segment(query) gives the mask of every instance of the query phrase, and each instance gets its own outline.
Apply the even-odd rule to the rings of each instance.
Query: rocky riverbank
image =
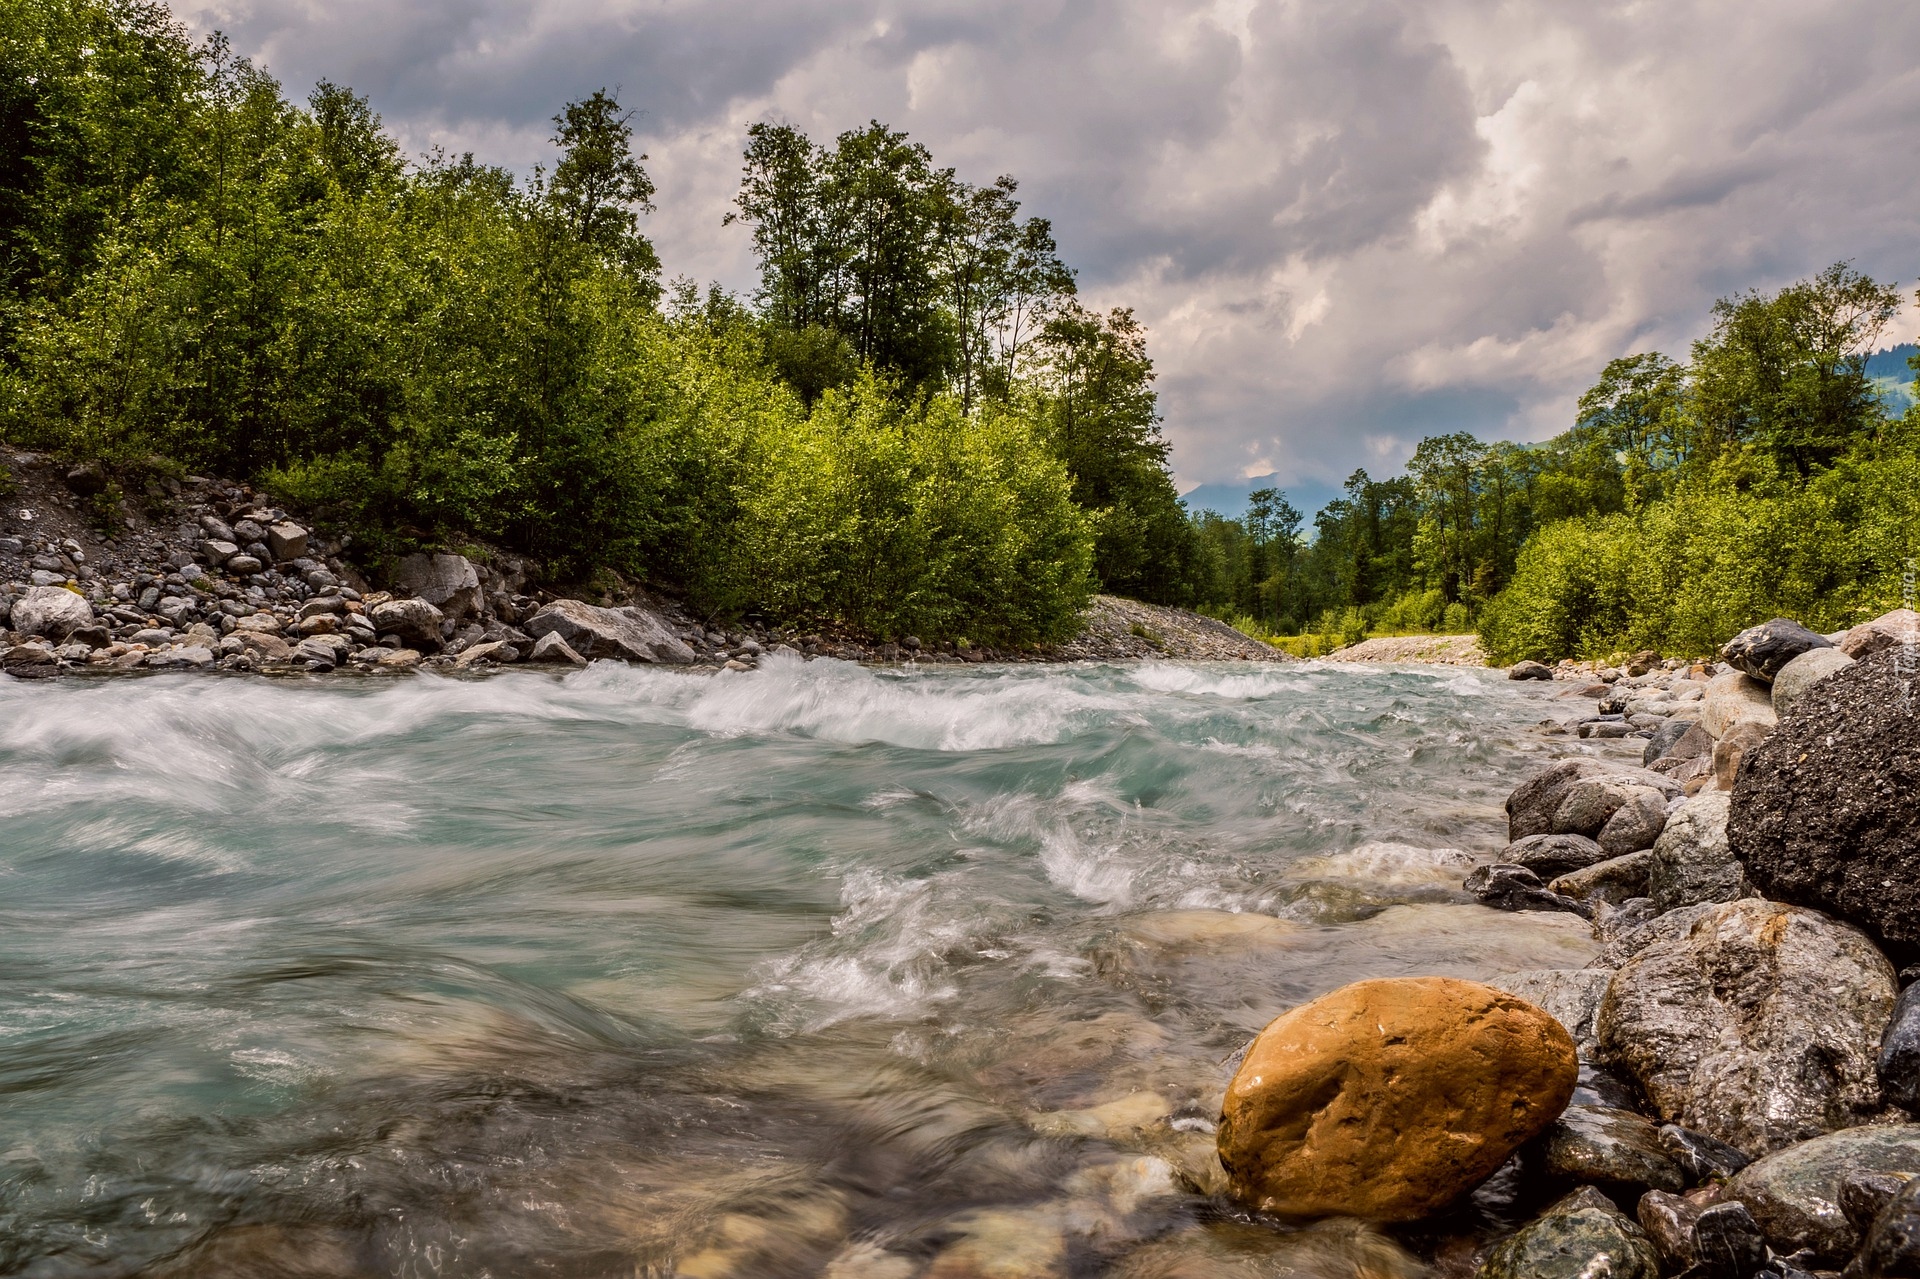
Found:
[[[626,589],[592,603],[540,586],[527,562],[506,554],[415,554],[400,560],[383,582],[370,583],[352,562],[350,542],[249,486],[200,477],[154,481],[135,499],[117,491],[94,467],[71,468],[15,451],[4,458],[7,495],[0,517],[0,670],[19,679],[73,672],[196,670],[301,674],[397,672],[424,667],[470,672],[519,663],[567,666],[603,659],[746,671],[774,652],[866,662],[966,663],[1166,658],[1279,661],[1287,656],[1207,617],[1097,596],[1082,634],[1064,645],[1003,650],[960,639],[929,643],[712,622],[673,601]]]
[[[1562,696],[1595,700],[1593,713],[1548,719],[1542,728],[1590,743],[1528,778],[1507,801],[1510,845],[1464,884],[1484,904],[1502,910],[1570,912],[1590,920],[1603,953],[1586,968],[1511,973],[1490,983],[1371,982],[1337,991],[1274,1022],[1252,1046],[1229,1091],[1220,1149],[1241,1198],[1264,1210],[1407,1221],[1469,1218],[1504,1229],[1475,1248],[1441,1249],[1443,1271],[1489,1279],[1838,1277],[1884,1279],[1920,1272],[1920,968],[1920,872],[1916,616],[1903,611],[1828,637],[1780,619],[1733,637],[1715,663],[1677,663],[1644,653],[1615,668],[1520,666],[1514,678],[1578,682]],[[1401,1054],[1383,1074],[1365,1065]]]

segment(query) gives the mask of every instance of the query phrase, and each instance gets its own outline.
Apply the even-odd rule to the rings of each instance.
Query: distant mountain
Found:
[[[1317,480],[1282,482],[1276,473],[1233,481],[1204,484],[1195,487],[1183,495],[1190,512],[1209,510],[1225,518],[1236,519],[1245,516],[1248,495],[1259,488],[1274,488],[1281,490],[1292,504],[1301,511],[1307,528],[1311,528],[1314,515],[1330,501],[1342,494],[1341,486]]]
[[[1920,352],[1920,347],[1907,342],[1876,353],[1866,361],[1865,372],[1874,383],[1887,412],[1897,415],[1905,413],[1913,402],[1911,391],[1916,373],[1907,361]]]

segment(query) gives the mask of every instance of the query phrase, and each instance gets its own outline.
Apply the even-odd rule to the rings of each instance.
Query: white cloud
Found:
[[[1133,305],[1153,330],[1167,424],[1182,477],[1197,482],[1259,473],[1325,481],[1398,463],[1423,433],[1453,429],[1538,438],[1565,426],[1570,403],[1608,357],[1654,346],[1681,354],[1717,294],[1784,283],[1844,257],[1879,277],[1912,281],[1920,219],[1906,170],[1920,103],[1910,52],[1920,40],[1920,9],[1890,0],[1593,3],[1581,6],[1454,0],[312,0],[176,0],[176,10],[201,28],[221,25],[300,93],[321,74],[367,92],[413,151],[436,143],[522,168],[543,158],[549,117],[561,102],[607,84],[640,111],[661,208],[648,223],[670,271],[750,288],[753,268],[741,228],[722,228],[746,124],[776,114],[823,136],[877,117],[908,131],[972,180],[1017,174],[1029,210],[1050,217],[1093,302]]]

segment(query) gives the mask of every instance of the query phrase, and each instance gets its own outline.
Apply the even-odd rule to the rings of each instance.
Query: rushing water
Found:
[[[1585,962],[1593,947],[1571,917],[1498,915],[1458,892],[1465,862],[1501,844],[1500,800],[1542,750],[1539,695],[1481,671],[1181,665],[882,670],[775,659],[757,673],[711,677],[602,664],[576,674],[285,681],[190,677],[0,684],[0,1273],[37,1275],[798,1276],[868,1279],[1027,1273],[1145,1276],[1412,1274],[1419,1243],[1327,1227],[1293,1232],[1235,1216],[1206,1157],[1226,1059],[1269,1018],[1304,998],[1365,975],[1476,975]]]

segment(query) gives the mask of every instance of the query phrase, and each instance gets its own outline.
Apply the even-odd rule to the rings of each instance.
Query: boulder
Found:
[[[1605,1195],[1592,1187],[1583,1187],[1552,1206],[1542,1217],[1492,1246],[1476,1279],[1629,1279],[1658,1279],[1660,1271],[1657,1254],[1641,1227],[1621,1213]]]
[[[1643,751],[1642,766],[1650,767],[1658,760],[1669,756],[1678,742],[1690,732],[1697,729],[1697,725],[1684,719],[1671,719],[1656,728]]]
[[[1755,1156],[1878,1116],[1882,1106],[1873,1055],[1894,1003],[1893,969],[1862,933],[1816,912],[1754,898],[1704,908],[1684,933],[1646,946],[1620,967],[1601,1002],[1596,1028],[1604,1061],[1623,1069],[1639,1084],[1662,1119],[1695,1129]]]
[[[390,600],[374,605],[366,614],[378,634],[393,634],[410,646],[428,652],[436,651],[442,646],[441,623],[443,619],[439,610],[424,600],[408,598]]]
[[[1629,791],[1630,799],[1610,816],[1595,838],[1597,843],[1613,857],[1652,848],[1666,824],[1669,795],[1649,787],[1636,787]]]
[[[445,617],[458,621],[480,614],[484,606],[484,597],[476,566],[460,555],[418,553],[402,558],[395,575],[396,584],[405,594],[425,600],[440,610]]]
[[[306,556],[308,551],[309,534],[303,527],[290,522],[278,522],[266,529],[266,543],[274,561],[283,563]]]
[[[225,567],[229,573],[235,576],[243,576],[259,573],[264,567],[263,562],[255,556],[247,554],[238,554],[226,560]]]
[[[1499,863],[1521,866],[1546,879],[1582,869],[1607,859],[1609,855],[1595,840],[1581,835],[1550,833],[1525,837],[1510,844],[1499,855]]]
[[[1578,779],[1567,787],[1553,817],[1553,832],[1581,834],[1597,838],[1614,815],[1628,804],[1649,799],[1644,793],[1651,789],[1660,801],[1680,796],[1682,788],[1670,778],[1641,768]]]
[[[1551,1176],[1565,1180],[1600,1186],[1617,1199],[1636,1200],[1647,1189],[1677,1193],[1686,1187],[1685,1173],[1663,1148],[1659,1129],[1640,1115],[1619,1108],[1571,1104],[1537,1141],[1540,1168]]]
[[[1551,668],[1537,661],[1524,660],[1507,669],[1507,679],[1520,681],[1533,680],[1553,680],[1553,673]]]
[[[239,554],[239,547],[232,542],[209,538],[197,542],[197,550],[207,563],[216,566],[224,565],[235,556]]]
[[[1698,921],[1713,909],[1711,904],[1683,908],[1660,914],[1649,899],[1646,904],[1645,917],[1612,929],[1603,941],[1603,951],[1589,966],[1616,970],[1649,946],[1685,936]]]
[[[587,661],[576,652],[556,633],[549,633],[536,640],[526,660],[532,663],[549,664],[560,664],[583,667]]]
[[[1920,713],[1920,670],[1904,666],[1904,649],[1892,647],[1823,680],[1819,697],[1803,699],[1777,731],[1745,760],[1733,791],[1727,837],[1755,887],[1770,898],[1823,910],[1867,929],[1904,963],[1920,955]]]
[[[1613,858],[1557,878],[1547,885],[1549,891],[1581,902],[1619,906],[1631,899],[1647,897],[1649,870],[1652,858],[1651,849]]]
[[[1733,789],[1741,766],[1747,756],[1771,735],[1773,725],[1754,719],[1747,719],[1733,723],[1714,744],[1712,758],[1715,789],[1728,792]]]
[[[1305,1217],[1337,1215],[1398,1222],[1426,1216],[1472,1189],[1560,1114],[1574,1091],[1578,1068],[1573,1040],[1551,1015],[1503,991],[1453,978],[1362,980],[1275,1018],[1253,1041],[1228,1087],[1216,1139],[1233,1194],[1260,1210]]]
[[[104,468],[97,462],[88,462],[76,466],[67,471],[63,477],[66,487],[77,496],[93,496],[105,491],[107,478]]]
[[[1838,646],[1843,654],[1858,661],[1895,646],[1903,646],[1912,649],[1920,646],[1920,614],[1902,607],[1854,627],[1845,633]]]
[[[1881,1040],[1877,1069],[1884,1099],[1912,1113],[1920,1113],[1920,983],[1913,983],[1900,993]]]
[[[1831,647],[1831,642],[1824,636],[1788,619],[1777,618],[1738,633],[1722,647],[1721,656],[1728,664],[1759,680],[1770,683],[1791,660],[1812,649]]]
[[[1512,792],[1505,805],[1509,821],[1509,841],[1518,841],[1536,835],[1554,833],[1554,817],[1569,788],[1581,780],[1610,773],[1612,769],[1604,762],[1588,759],[1571,759],[1558,762],[1536,773]]]
[[[1728,670],[1716,676],[1709,682],[1699,723],[1706,732],[1716,739],[1724,735],[1734,724],[1747,720],[1755,721],[1771,727],[1777,718],[1772,705],[1770,689],[1766,684],[1738,671]]]
[[[1738,899],[1749,892],[1742,866],[1729,847],[1726,830],[1731,797],[1724,791],[1708,791],[1687,799],[1669,818],[1653,848],[1648,879],[1648,894],[1661,912],[1703,903],[1719,903]]]
[[[414,649],[402,648],[388,652],[377,660],[377,665],[386,669],[410,669],[418,666],[422,660],[422,653]]]
[[[1857,1270],[1860,1279],[1903,1279],[1920,1273],[1920,1177],[1905,1182],[1879,1211],[1867,1229],[1865,1239],[1858,1253]]]
[[[558,600],[546,606],[525,623],[524,629],[536,637],[557,633],[577,654],[588,659],[616,658],[634,662],[688,664],[696,660],[694,652],[650,612],[636,607],[609,609],[592,606],[576,600]]]
[[[1733,1177],[1729,1187],[1733,1195],[1748,1206],[1775,1251],[1783,1255],[1810,1248],[1816,1261],[1839,1265],[1852,1256],[1861,1243],[1861,1230],[1848,1220],[1841,1206],[1843,1184],[1851,1174],[1863,1172],[1920,1172],[1920,1125],[1876,1125],[1849,1129],[1788,1146],[1754,1162]]]
[[[1660,1137],[1663,1150],[1683,1169],[1692,1181],[1727,1180],[1752,1162],[1746,1155],[1728,1144],[1698,1132],[1673,1124],[1667,1124],[1660,1127]]]
[[[1853,659],[1837,648],[1827,647],[1812,649],[1789,662],[1775,677],[1772,687],[1772,704],[1777,716],[1784,716],[1814,685],[1854,663]]]
[[[1591,908],[1572,898],[1548,891],[1538,875],[1523,866],[1493,864],[1476,868],[1463,883],[1463,889],[1484,905],[1504,911],[1567,911],[1590,918]]]
[[[455,659],[456,668],[464,669],[479,664],[508,664],[519,660],[519,652],[508,640],[480,642],[462,650]]]
[[[74,631],[94,624],[93,608],[84,597],[61,586],[33,586],[14,599],[11,615],[11,628],[19,634],[44,637],[62,643]]]
[[[1611,978],[1611,972],[1603,969],[1544,969],[1512,973],[1491,979],[1488,984],[1515,995],[1548,1013],[1569,1033],[1581,1057],[1589,1056],[1595,1043],[1594,1024],[1600,1001]]]

